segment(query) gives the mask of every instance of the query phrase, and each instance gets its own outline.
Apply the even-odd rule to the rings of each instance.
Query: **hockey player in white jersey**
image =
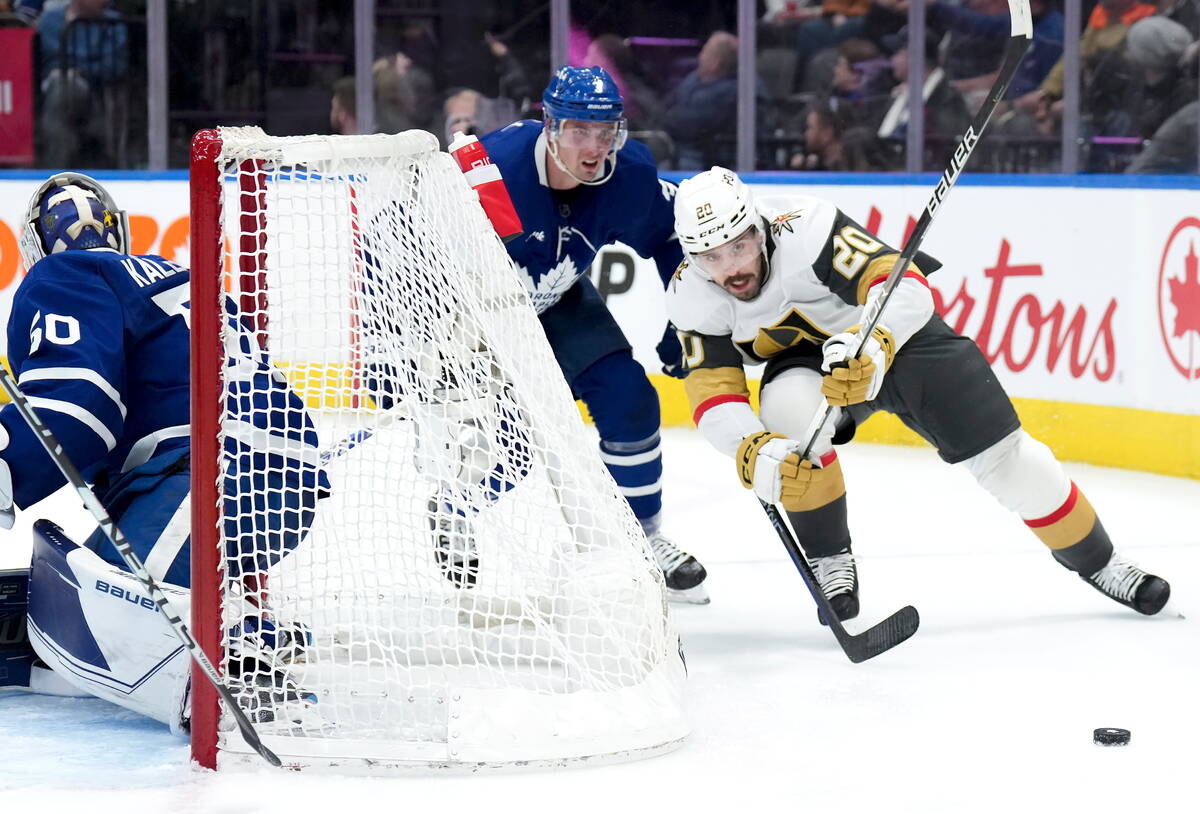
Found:
[[[853,618],[859,611],[858,580],[847,522],[847,494],[835,445],[852,439],[856,426],[877,410],[890,412],[931,443],[946,462],[963,467],[1006,508],[1016,512],[1059,562],[1109,597],[1147,616],[1159,612],[1169,599],[1169,584],[1116,554],[1097,513],[1048,448],[1023,431],[1012,404],[975,342],[952,331],[935,312],[926,276],[941,265],[921,252],[903,276],[860,355],[853,357],[864,307],[879,293],[899,254],[825,200],[797,194],[755,200],[735,172],[715,167],[681,183],[675,202],[676,230],[686,255],[668,290],[668,315],[680,332],[689,373],[685,385],[698,429],[717,449],[733,457],[740,482],[767,503],[781,503],[838,619]],[[811,423],[823,396],[834,409],[807,460],[801,460]],[[751,409],[743,365],[764,362],[759,415]]]
[[[30,203],[20,246],[29,270],[14,297],[8,328],[8,361],[21,388],[174,605],[185,616],[190,599],[189,270],[161,257],[129,254],[128,219],[102,185],[79,173],[58,173],[39,187]],[[160,612],[99,529],[79,546],[51,522],[36,522],[32,569],[0,575],[0,617],[12,631],[27,618],[28,636],[6,638],[0,648],[0,685],[96,695],[179,728],[187,727],[190,657],[160,617]],[[225,525],[225,572],[251,592],[265,569],[296,548],[311,525],[318,500],[329,492],[329,482],[316,460],[317,435],[302,402],[260,349],[227,297],[226,315],[237,336],[226,349],[227,365],[239,382],[227,404],[223,499],[245,509]],[[262,596],[245,597],[257,610],[237,624],[225,668],[249,715],[264,701],[307,703],[281,670],[260,665],[284,663],[309,637],[303,626],[275,627]],[[0,525],[10,529],[15,513],[57,491],[65,480],[12,404],[0,411]],[[288,409],[264,410],[266,403],[287,405]]]

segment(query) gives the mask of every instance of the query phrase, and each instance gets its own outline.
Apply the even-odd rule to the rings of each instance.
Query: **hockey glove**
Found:
[[[663,337],[656,347],[657,353],[662,364],[662,373],[680,379],[686,378],[688,372],[684,366],[682,348],[674,325],[668,322]]]
[[[821,391],[831,406],[843,407],[872,400],[878,395],[885,374],[892,362],[895,352],[895,342],[891,333],[885,326],[877,325],[871,332],[857,357],[849,358],[860,339],[860,326],[853,326],[848,331],[831,336],[823,345],[823,361],[822,368],[828,375],[823,377]]]
[[[780,503],[789,511],[801,511],[803,496],[820,476],[823,470],[814,467],[811,461],[799,459],[803,444],[779,434],[765,431],[745,437],[741,442],[735,457],[739,478],[745,488],[751,488],[760,499],[769,504]]]

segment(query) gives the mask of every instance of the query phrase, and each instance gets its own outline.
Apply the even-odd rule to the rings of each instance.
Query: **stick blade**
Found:
[[[910,638],[918,630],[920,619],[917,611],[912,605],[906,606],[862,633],[851,637],[843,643],[846,654],[852,663],[860,663],[883,653]]]

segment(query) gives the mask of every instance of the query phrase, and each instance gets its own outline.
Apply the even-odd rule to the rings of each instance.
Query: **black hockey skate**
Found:
[[[479,559],[468,519],[456,512],[437,496],[428,501],[428,524],[433,536],[434,556],[439,568],[443,574],[456,588],[465,589],[474,588],[477,583],[479,571]]]
[[[1081,577],[1087,582],[1110,598],[1145,615],[1153,615],[1162,610],[1170,597],[1170,586],[1166,581],[1157,576],[1149,574],[1134,564],[1114,554],[1103,568],[1091,575]]]
[[[848,547],[841,552],[825,557],[814,557],[809,561],[815,576],[839,621],[856,618],[860,608],[858,592],[859,588],[856,564],[851,549]],[[818,620],[823,626],[828,624],[822,611],[818,610]]]
[[[283,670],[267,671],[256,671],[236,677],[230,688],[240,707],[249,719],[255,723],[285,722],[299,727],[320,726],[322,722],[315,710],[318,700],[315,694],[302,688]]]
[[[271,620],[249,617],[230,631],[228,672],[231,691],[250,720],[256,723],[286,722],[298,726],[319,725],[320,720],[313,710],[318,700],[315,694],[301,688],[289,675],[288,665],[302,661],[304,652],[311,643],[311,633],[301,624],[279,629]]]
[[[659,567],[663,570],[669,600],[693,604],[707,604],[711,601],[703,584],[707,574],[706,569],[691,555],[675,546],[661,531],[657,531],[647,537]]]

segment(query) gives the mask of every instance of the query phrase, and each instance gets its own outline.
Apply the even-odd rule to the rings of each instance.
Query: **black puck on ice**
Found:
[[[1130,730],[1119,728],[1098,728],[1094,730],[1093,737],[1094,743],[1104,746],[1121,746],[1128,745],[1130,741],[1131,735]]]

